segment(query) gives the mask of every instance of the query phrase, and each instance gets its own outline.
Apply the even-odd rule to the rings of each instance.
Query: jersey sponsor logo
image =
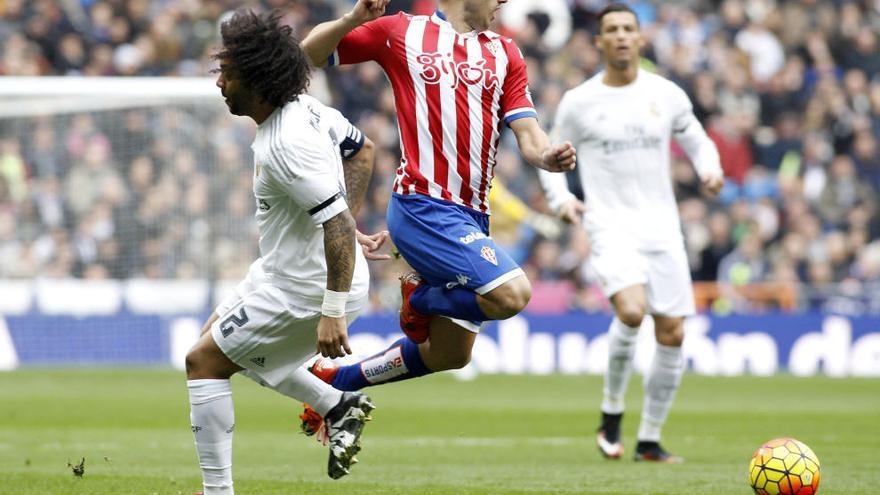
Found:
[[[403,359],[400,345],[389,349],[383,354],[371,359],[366,360],[361,363],[361,371],[368,382],[372,384],[385,382],[395,377],[405,374],[408,370]]]
[[[640,149],[648,149],[659,150],[662,143],[661,137],[649,134],[647,128],[642,124],[626,124],[624,128],[625,135],[632,136],[625,139],[610,139],[602,141],[603,150],[605,154],[617,153],[622,152]]]
[[[641,149],[646,149],[659,150],[661,147],[662,139],[658,136],[640,136],[629,139],[607,140],[602,140],[603,153],[608,154],[617,153]]]
[[[416,57],[416,62],[422,66],[418,74],[426,84],[439,84],[444,74],[450,76],[452,80],[451,88],[455,89],[460,82],[469,85],[481,85],[486,89],[491,90],[500,84],[497,75],[486,66],[486,60],[455,62],[451,53],[422,53]]]
[[[498,265],[495,250],[488,246],[482,246],[480,256],[497,267]]]
[[[459,241],[464,244],[467,245],[477,240],[484,239],[488,237],[487,235],[481,232],[473,232],[459,238]]]
[[[250,321],[244,307],[241,307],[238,315],[233,313],[221,322],[220,327],[221,334],[225,338],[229,336],[235,329],[235,327],[240,327]]]

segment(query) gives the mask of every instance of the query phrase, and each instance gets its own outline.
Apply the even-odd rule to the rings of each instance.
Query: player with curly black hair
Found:
[[[223,48],[212,57],[221,62],[220,71],[234,71],[235,78],[252,93],[260,96],[265,103],[273,107],[280,107],[288,102],[296,100],[297,96],[305,92],[308,86],[311,68],[308,58],[293,35],[291,26],[281,24],[281,14],[277,11],[262,15],[258,15],[249,10],[237,13],[221,26]],[[234,105],[239,102],[232,102],[227,98],[232,114],[242,115]]]
[[[250,117],[258,125],[254,142],[254,186],[260,255],[233,294],[221,302],[205,325],[201,337],[186,357],[187,384],[191,408],[191,422],[206,494],[233,494],[231,466],[232,438],[235,423],[229,378],[239,372],[282,394],[310,404],[324,419],[329,447],[328,474],[335,479],[347,474],[360,447],[359,437],[373,405],[364,393],[338,391],[301,367],[318,350],[326,357],[339,357],[350,352],[346,328],[366,304],[369,275],[364,255],[357,245],[355,223],[346,200],[355,208],[361,203],[372,167],[372,145],[339,113],[303,93],[309,82],[309,64],[288,26],[282,24],[278,12],[258,15],[242,10],[221,26],[223,48],[214,56],[219,62],[217,84],[232,114]],[[346,183],[353,195],[346,199]]]

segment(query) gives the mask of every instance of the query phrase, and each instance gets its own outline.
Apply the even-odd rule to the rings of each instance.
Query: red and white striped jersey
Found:
[[[383,17],[359,26],[344,37],[329,60],[330,65],[349,64],[375,60],[385,71],[391,83],[395,99],[401,140],[401,161],[394,184],[394,192],[405,195],[420,194],[457,203],[488,213],[488,196],[502,124],[524,117],[537,117],[529,92],[526,67],[521,53],[512,40],[491,31],[458,33],[439,11],[430,16],[415,16],[403,13]]]

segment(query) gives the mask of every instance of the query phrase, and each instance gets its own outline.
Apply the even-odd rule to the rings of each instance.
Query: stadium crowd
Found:
[[[880,143],[880,2],[873,0],[686,0],[667,2],[631,1],[649,41],[643,65],[674,80],[690,95],[696,114],[718,146],[727,182],[719,200],[708,200],[683,152],[674,149],[673,175],[694,280],[721,283],[718,297],[709,298],[715,310],[757,310],[778,306],[880,314]],[[252,216],[250,140],[254,129],[216,109],[174,107],[0,119],[0,278],[240,278],[257,252]],[[347,2],[272,0],[254,1],[212,0],[0,0],[0,76],[210,76],[218,20],[236,7],[283,8],[299,34],[349,8]],[[595,311],[606,306],[586,261],[591,249],[582,229],[563,229],[550,215],[533,170],[520,160],[509,132],[502,140],[495,173],[502,190],[493,192],[494,237],[514,254],[537,286],[534,308],[576,307]],[[518,0],[505,6],[498,30],[516,39],[527,60],[533,98],[544,127],[550,127],[560,95],[600,70],[600,58],[591,41],[595,13],[607,2],[592,0]],[[378,144],[373,183],[358,220],[362,231],[383,229],[386,202],[400,154],[391,88],[375,63],[315,72],[311,93],[332,103]],[[402,270],[373,270],[376,305],[396,308],[397,275]],[[431,0],[393,0],[390,11],[425,13],[433,9]],[[775,286],[798,291],[794,304],[780,302]],[[742,289],[757,283],[769,288],[769,296],[755,298]]]

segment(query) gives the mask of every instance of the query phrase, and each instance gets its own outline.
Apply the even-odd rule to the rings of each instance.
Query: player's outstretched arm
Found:
[[[386,7],[390,0],[358,0],[352,10],[341,17],[332,21],[328,21],[315,26],[302,42],[301,46],[314,66],[323,67],[327,65],[328,59],[344,36],[360,25],[377,18],[383,15]]]
[[[569,141],[558,144],[551,144],[550,139],[540,126],[535,118],[527,117],[515,120],[510,123],[510,127],[515,134],[520,152],[527,162],[538,168],[552,172],[562,172],[574,169],[576,162],[576,154],[575,149]]]
[[[317,326],[317,351],[326,357],[340,357],[351,353],[348,341],[345,305],[353,276],[355,263],[356,225],[350,211],[346,209],[323,223],[325,256],[327,271],[327,283],[322,310],[322,315]]]

